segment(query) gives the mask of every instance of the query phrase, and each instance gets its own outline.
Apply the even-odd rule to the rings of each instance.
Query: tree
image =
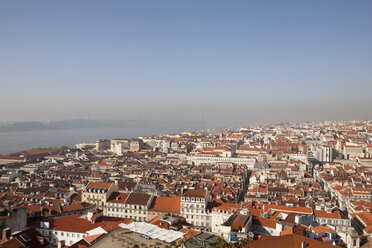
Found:
[[[186,144],[187,153],[190,153],[193,149],[193,145],[191,143],[187,143],[189,144]]]
[[[297,153],[299,152],[299,148],[297,146],[292,149]]]

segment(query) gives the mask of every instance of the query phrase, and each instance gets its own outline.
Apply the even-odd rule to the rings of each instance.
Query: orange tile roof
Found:
[[[107,203],[120,203],[124,204],[129,195],[128,193],[123,193],[113,192],[110,196],[108,200],[107,199]]]
[[[85,218],[80,217],[83,215],[66,215],[68,216],[56,217],[58,218],[49,219],[48,221],[50,225],[49,229],[54,230],[65,231],[70,232],[85,233],[88,231],[98,227],[101,227],[108,231],[121,228],[117,225],[121,223],[128,224],[133,221],[132,219],[122,218],[108,217],[104,216],[100,218],[94,223]],[[29,225],[37,228],[40,228],[40,221],[35,222],[31,223]]]
[[[100,238],[100,237],[104,235],[104,233],[101,233],[99,234],[87,236],[83,239],[88,242],[90,244],[91,244],[96,240]]]
[[[280,233],[280,236],[282,236],[290,234],[296,234],[304,236],[305,232],[305,227],[301,225],[297,225],[293,227],[290,227],[286,229]]]
[[[335,230],[330,227],[326,225],[321,225],[317,226],[311,227],[312,231],[313,231],[319,235],[322,235],[326,233],[336,233]]]
[[[150,211],[154,211],[172,213],[180,213],[181,211],[181,197],[164,197],[156,196],[158,197],[154,197],[154,199],[149,210]]]
[[[278,205],[268,204],[264,204],[263,207],[263,209],[265,213],[269,211],[270,209],[275,210],[279,210],[283,212],[291,212],[302,213],[311,214],[313,213],[313,209],[309,207],[290,207]]]
[[[187,197],[205,197],[205,196],[207,192],[206,190],[202,189],[188,189],[184,192],[183,192],[182,196]]]
[[[368,212],[358,212],[360,213],[355,213],[351,214],[352,217],[358,219],[362,221],[366,226],[363,227],[365,232],[370,233],[372,233],[372,213]]]
[[[295,234],[288,234],[290,235],[278,236],[268,236],[263,239],[255,240],[248,242],[245,247],[250,248],[265,248],[269,247],[282,248],[297,248],[301,247],[303,241],[304,242],[306,243],[306,248],[333,248],[336,246],[319,241]]]
[[[314,216],[317,218],[323,218],[340,219],[347,219],[347,217],[343,214],[336,208],[330,212],[330,213],[324,210],[314,210]]]
[[[228,203],[223,203],[219,206],[214,207],[213,206],[212,211],[219,211],[231,213],[235,211],[236,210],[241,208],[241,205],[240,204]]]
[[[92,188],[97,189],[98,187],[98,189],[102,188],[103,189],[109,189],[113,183],[111,182],[90,182],[87,186],[87,188]]]
[[[195,230],[193,229],[183,228],[178,231],[181,232],[185,233],[186,234],[182,237],[185,239],[191,238],[192,237],[199,233],[200,231]]]
[[[273,228],[275,229],[276,227],[276,221],[274,220],[264,218],[260,217],[254,217],[253,220],[253,224],[266,227]]]

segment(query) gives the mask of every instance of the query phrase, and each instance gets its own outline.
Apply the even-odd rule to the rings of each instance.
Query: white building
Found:
[[[207,211],[207,204],[209,201],[209,194],[207,190],[203,189],[188,189],[183,191],[181,198],[181,215],[186,218],[187,222],[191,223],[196,227],[206,228],[211,229],[212,225],[211,215]]]
[[[90,211],[85,215],[71,215],[35,222],[30,224],[30,226],[35,227],[40,233],[45,238],[53,245],[57,245],[59,243],[63,243],[69,246],[90,235],[102,233],[106,233],[113,228],[117,228],[120,223],[130,224],[133,221],[128,219],[115,218],[115,219],[102,216],[103,212],[98,210],[99,211]]]

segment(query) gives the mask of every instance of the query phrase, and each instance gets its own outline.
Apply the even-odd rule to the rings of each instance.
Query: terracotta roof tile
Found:
[[[87,186],[86,188],[89,189],[87,188],[102,189],[100,188],[105,189],[109,189],[113,183],[111,182],[90,182]]]
[[[132,222],[132,219],[120,218],[109,217],[103,216],[93,223],[87,219],[82,217],[82,215],[69,215],[55,218],[48,220],[50,226],[49,229],[63,231],[82,233],[84,233],[97,227],[101,227],[108,231],[121,228],[117,224],[123,223],[128,224]],[[30,226],[37,227],[35,228],[40,228],[40,221],[35,221],[37,222],[30,223]]]
[[[149,207],[149,211],[155,211],[171,213],[180,213],[181,211],[181,198],[179,197],[164,197],[156,196],[153,201],[150,208]]]
[[[125,202],[125,204],[140,205],[147,205],[151,197],[151,195],[143,193],[130,193],[130,194]]]
[[[264,239],[255,240],[247,243],[246,247],[249,248],[265,248],[269,247],[282,248],[297,248],[301,247],[303,241],[304,242],[306,243],[306,248],[334,248],[335,246],[319,241],[295,234],[288,234],[290,235],[278,236],[273,236],[267,237]]]

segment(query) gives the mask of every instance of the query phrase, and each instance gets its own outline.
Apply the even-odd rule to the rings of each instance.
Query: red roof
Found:
[[[284,248],[297,248],[302,246],[303,242],[306,244],[306,248],[331,248],[336,246],[333,246],[333,245],[305,237],[300,235],[294,234],[287,234],[289,235],[279,236],[267,236],[266,235],[264,239],[255,240],[248,242],[246,246],[248,248],[265,248],[269,247]]]
[[[187,197],[205,197],[205,196],[207,192],[206,190],[202,189],[187,189],[187,190],[183,192],[182,196]]]
[[[109,189],[113,183],[111,182],[90,182],[87,186],[87,188],[98,189]]]
[[[179,197],[162,197],[158,196],[156,197],[155,197],[149,209],[149,211],[154,211],[172,213],[180,213],[181,211],[181,198]]]
[[[128,224],[132,222],[132,219],[122,218],[109,217],[103,216],[101,217],[94,223],[85,218],[81,215],[69,215],[55,218],[48,220],[49,224],[49,229],[54,230],[65,231],[70,232],[85,233],[88,231],[98,227],[101,227],[108,231],[121,228],[118,225],[121,223]],[[29,224],[35,227],[40,228],[40,221],[35,222]]]

